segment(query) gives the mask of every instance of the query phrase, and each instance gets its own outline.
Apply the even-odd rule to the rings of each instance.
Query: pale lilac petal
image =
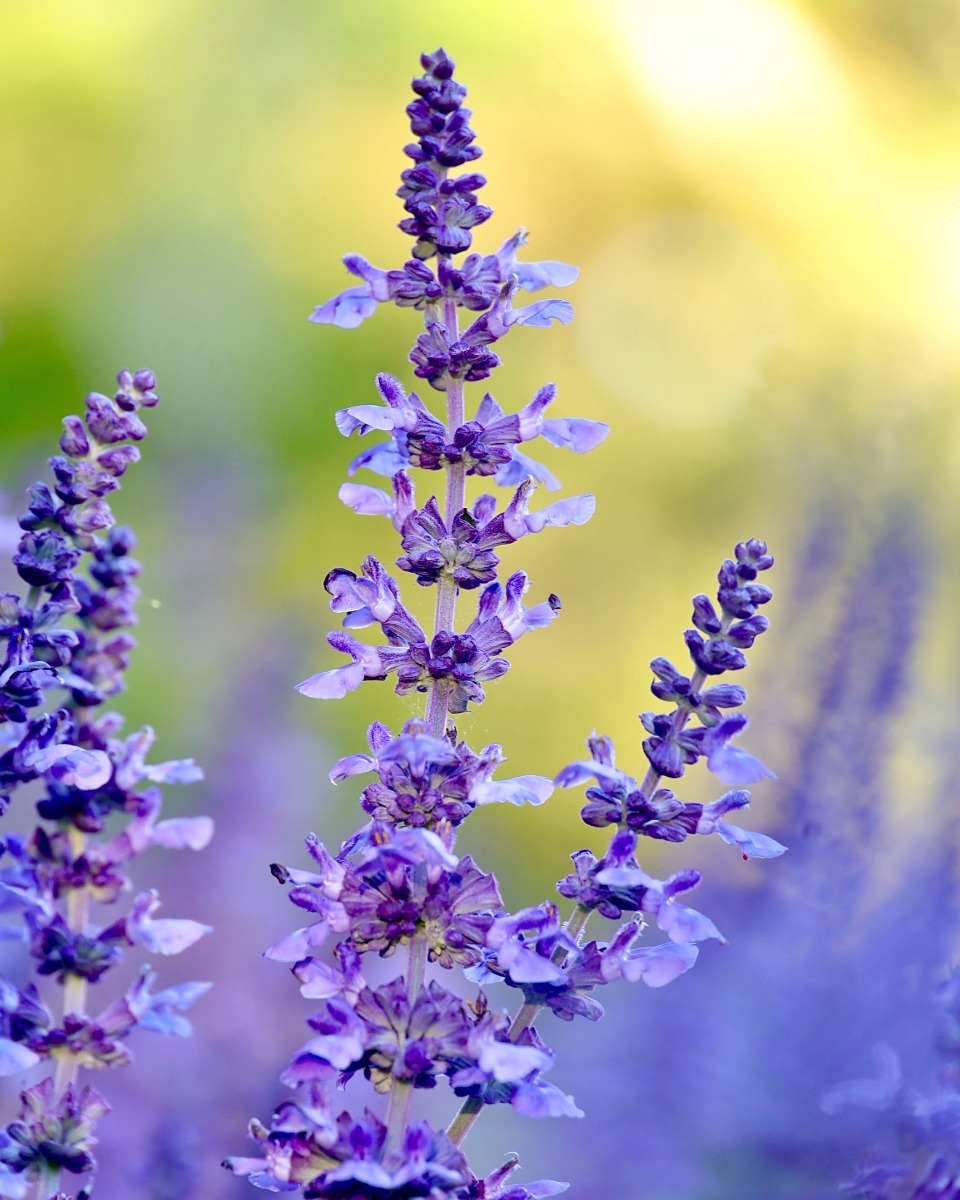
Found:
[[[696,962],[699,951],[697,946],[687,943],[676,943],[672,942],[632,951],[620,963],[621,977],[630,982],[642,982],[650,987],[656,988],[664,986],[691,968]]]
[[[547,286],[561,287],[570,285],[575,282],[579,275],[579,267],[554,260],[545,260],[540,262],[515,263],[512,268],[521,288],[528,291],[535,291]]]
[[[561,324],[567,324],[572,321],[574,314],[573,306],[567,301],[553,298],[533,303],[519,309],[514,309],[509,315],[508,324],[529,325],[535,327],[546,328],[550,326],[551,321],[555,320]]]
[[[579,418],[546,418],[541,421],[541,432],[545,440],[558,447],[570,449],[577,453],[585,453],[599,445],[609,435],[609,427],[606,423]]]
[[[335,414],[335,422],[338,429],[345,437],[357,431],[362,435],[373,429],[385,431],[393,430],[397,422],[394,411],[388,407],[380,405],[358,405],[339,410]]]
[[[636,782],[613,766],[609,766],[594,760],[583,760],[568,765],[559,772],[554,781],[558,786],[567,787],[576,786],[594,777],[599,781],[606,780],[616,783],[622,781],[632,784]]]
[[[765,777],[776,778],[775,774],[751,754],[727,743],[716,747],[709,753],[707,761],[708,768],[725,784],[731,786],[742,786],[757,782]]]
[[[554,1117],[558,1116],[581,1117],[585,1115],[578,1107],[572,1097],[563,1093],[551,1084],[539,1080],[535,1086],[521,1087],[511,1101],[511,1107],[523,1115],[533,1117]]]
[[[651,878],[636,865],[625,864],[616,866],[611,865],[604,868],[596,873],[596,881],[606,887],[625,888],[648,887]]]
[[[341,758],[334,764],[329,773],[329,779],[334,784],[353,775],[373,771],[377,765],[377,759],[367,754],[356,754]]]
[[[596,498],[588,493],[558,501],[535,513],[524,514],[523,522],[528,532],[537,533],[547,526],[561,527],[569,525],[583,525],[593,516],[596,506]]]
[[[528,804],[536,806],[545,802],[554,791],[554,785],[549,779],[535,775],[525,775],[503,780],[480,782],[470,790],[469,799],[477,805],[496,803],[510,803],[518,806]]]
[[[211,840],[214,832],[214,823],[210,817],[197,817],[193,818],[174,818],[159,822],[149,833],[149,842],[167,848],[177,849],[188,848],[196,851],[205,848]]]
[[[477,1050],[477,1061],[482,1070],[492,1075],[499,1082],[514,1082],[522,1079],[533,1071],[540,1071],[548,1069],[553,1060],[553,1054],[532,1046],[517,1045],[509,1042],[500,1042],[491,1037],[484,1040]]]
[[[132,944],[138,944],[153,952],[168,955],[180,953],[196,942],[199,938],[212,931],[211,927],[189,919],[153,919],[152,914],[160,905],[156,890],[149,890],[136,897],[126,923],[127,935]]]
[[[350,483],[343,483],[338,492],[338,496],[342,503],[360,515],[376,515],[392,517],[396,510],[396,498],[381,489],[366,485]]]
[[[50,747],[40,758],[47,765],[37,768],[49,772],[56,781],[70,787],[74,787],[80,790],[94,790],[101,787],[109,781],[113,774],[113,764],[105,752],[97,750],[87,750],[64,744]]]
[[[156,783],[191,783],[204,779],[203,771],[192,758],[183,760],[170,760],[163,763],[152,765],[143,764],[141,771],[141,777]]]
[[[717,821],[716,832],[724,842],[738,846],[745,858],[774,858],[783,854],[787,848],[776,840],[766,835],[745,830],[738,826],[722,821]]]
[[[136,942],[152,952],[167,955],[172,955],[180,953],[188,948],[201,938],[212,931],[211,927],[189,919],[173,919],[164,918],[154,921],[144,922],[139,928]]]
[[[720,821],[727,813],[748,806],[750,799],[750,793],[746,791],[737,789],[726,793],[717,800],[705,805],[696,827],[696,833],[706,835],[715,832]]]
[[[521,633],[534,629],[545,627],[558,616],[558,608],[548,601],[544,601],[525,610],[519,623],[511,626],[510,631],[515,637],[519,637]],[[507,628],[507,621],[503,621],[504,625]]]
[[[696,910],[674,902],[665,902],[660,905],[656,915],[657,925],[676,943],[697,942],[712,938],[722,942],[726,941],[713,922],[707,917]]]
[[[547,958],[536,953],[517,941],[509,940],[501,945],[497,953],[497,961],[500,967],[510,975],[511,979],[517,983],[560,983],[565,977],[563,971]]]
[[[354,475],[358,469],[365,468],[377,473],[391,478],[399,471],[407,467],[407,460],[401,453],[395,440],[379,443],[367,448],[348,465],[348,475]]]
[[[349,272],[363,279],[369,287],[370,293],[374,299],[380,302],[384,302],[390,299],[388,280],[388,272],[374,266],[361,256],[356,254],[344,256],[343,262]]]
[[[531,479],[543,484],[549,491],[558,491],[561,485],[558,479],[542,464],[523,454],[514,446],[510,447],[511,461],[498,467],[494,477],[497,485],[511,487],[519,486],[525,479]]]
[[[297,930],[280,939],[263,952],[263,956],[274,961],[285,962],[298,962],[309,957],[313,951],[323,945],[330,931],[330,924],[325,921],[318,921],[311,925]]]
[[[6,1038],[0,1038],[0,1076],[10,1076],[29,1069],[40,1061],[40,1056],[23,1045]]]
[[[309,1040],[298,1052],[298,1056],[310,1055],[328,1062],[339,1070],[343,1070],[363,1057],[366,1046],[361,1032],[350,1029],[338,1034],[319,1035]]]
[[[297,691],[310,698],[337,699],[342,698],[348,693],[359,688],[365,678],[362,663],[352,663],[345,666],[322,672],[310,677],[296,686]]]
[[[376,312],[379,303],[371,294],[371,289],[367,283],[345,290],[316,308],[309,318],[310,322],[329,324],[345,329],[355,328]]]

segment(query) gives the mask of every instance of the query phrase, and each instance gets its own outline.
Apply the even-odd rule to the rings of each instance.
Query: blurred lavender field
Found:
[[[0,155],[8,185],[0,196],[0,455],[7,517],[54,448],[61,418],[122,366],[154,368],[164,398],[116,513],[138,531],[144,571],[138,650],[121,703],[130,729],[153,724],[161,757],[196,756],[207,779],[167,803],[216,818],[218,836],[204,854],[141,864],[168,905],[216,927],[177,970],[217,985],[197,1007],[192,1042],[140,1038],[136,1066],[103,1084],[116,1110],[104,1123],[98,1197],[215,1198],[255,1194],[217,1164],[244,1149],[245,1124],[281,1099],[276,1069],[301,1042],[309,1003],[262,950],[297,923],[267,864],[303,864],[302,836],[313,829],[330,845],[351,830],[358,788],[326,782],[330,763],[361,748],[372,717],[398,725],[416,709],[386,691],[318,710],[293,693],[294,682],[330,663],[323,638],[333,624],[321,585],[327,569],[391,550],[389,530],[343,511],[335,499],[350,449],[332,426],[336,407],[374,401],[374,373],[403,366],[413,319],[392,310],[342,339],[306,324],[310,308],[345,285],[338,255],[352,249],[391,266],[402,254],[394,189],[405,135],[401,96],[420,51],[442,43],[457,58],[483,142],[497,217],[477,243],[490,250],[525,220],[535,255],[581,265],[569,330],[515,338],[503,403],[517,406],[554,377],[572,411],[611,423],[612,438],[590,458],[562,464],[568,490],[597,493],[595,520],[523,548],[536,587],[562,595],[562,619],[522,650],[482,714],[462,722],[470,738],[505,743],[512,772],[556,773],[594,728],[615,738],[627,769],[638,770],[650,657],[679,653],[690,602],[738,537],[764,536],[777,556],[770,632],[750,673],[750,745],[780,776],[754,793],[753,823],[791,847],[777,863],[742,863],[730,847],[697,847],[683,857],[706,878],[697,901],[729,938],[666,990],[615,994],[598,1026],[545,1024],[559,1057],[552,1077],[588,1114],[581,1122],[519,1122],[498,1112],[470,1136],[479,1165],[492,1168],[505,1147],[521,1151],[526,1175],[571,1179],[571,1196],[593,1196],[598,1178],[622,1200],[819,1199],[835,1195],[876,1147],[879,1162],[930,1158],[918,1113],[950,1108],[941,985],[957,955],[956,541],[960,287],[960,14],[946,1],[772,0],[538,0],[429,15],[375,0],[361,7],[182,0],[161,7],[37,0],[0,13]],[[479,812],[466,850],[499,872],[510,907],[547,897],[589,837],[566,792],[541,809]],[[883,1082],[881,1043],[896,1054],[916,1103]],[[866,1105],[846,1103],[838,1084],[871,1079]],[[940,1115],[932,1138],[956,1136]],[[927,1098],[942,1073],[941,1108]]]

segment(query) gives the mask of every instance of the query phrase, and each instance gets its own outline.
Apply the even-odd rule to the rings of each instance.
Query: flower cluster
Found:
[[[76,1087],[80,1069],[123,1065],[131,1060],[126,1040],[135,1028],[184,1036],[191,1028],[180,1012],[206,990],[206,984],[187,983],[153,993],[155,971],[145,965],[133,983],[95,1016],[89,1011],[87,991],[120,961],[125,946],[165,955],[179,953],[209,930],[194,920],[155,917],[160,901],[153,889],[136,895],[128,912],[104,927],[90,921],[91,904],[115,904],[131,887],[127,865],[151,846],[200,849],[211,839],[212,823],[204,817],[161,820],[161,784],[193,781],[202,777],[192,760],[147,763],[155,733],[148,727],[122,738],[120,715],[101,708],[121,687],[131,648],[140,565],[131,555],[136,540],[130,529],[116,525],[106,498],[140,454],[135,444],[147,433],[138,411],[158,403],[152,371],[120,372],[115,396],[89,393],[84,417],[65,417],[59,453],[50,459],[54,487],[40,481],[31,488],[13,564],[28,591],[0,595],[0,630],[5,656],[0,678],[0,795],[5,809],[19,788],[33,791],[41,822],[28,837],[10,833],[0,839],[0,909],[22,919],[7,932],[22,941],[39,982],[49,976],[63,987],[61,1004],[51,1007],[36,984],[0,976],[0,1074],[19,1074],[47,1059],[56,1072],[21,1092],[22,1110],[0,1138],[0,1196],[25,1196],[28,1177],[56,1192],[61,1170],[84,1175],[92,1170],[95,1123],[109,1107],[96,1090]]]
[[[608,433],[601,422],[545,415],[557,389],[545,385],[518,413],[506,414],[488,393],[466,420],[463,385],[486,378],[500,360],[489,348],[515,326],[569,321],[570,305],[551,299],[514,309],[516,291],[572,282],[577,272],[563,263],[519,264],[520,233],[493,255],[468,254],[473,228],[492,214],[476,200],[483,176],[448,174],[479,156],[451,59],[440,49],[424,57],[408,111],[416,141],[400,192],[408,214],[400,228],[415,239],[412,258],[400,270],[382,271],[355,255],[344,261],[361,282],[318,308],[311,319],[351,329],[387,300],[422,310],[426,328],[409,355],[416,375],[447,395],[442,419],[392,375],[376,379],[382,404],[351,406],[335,415],[342,435],[387,434],[350,464],[390,477],[391,491],[347,481],[340,499],[359,514],[387,516],[401,537],[397,567],[437,593],[433,629],[425,631],[401,601],[399,585],[383,564],[369,556],[357,571],[337,567],[323,583],[343,627],[327,638],[349,661],[309,677],[298,688],[308,698],[339,699],[368,681],[395,677],[397,694],[422,693],[426,711],[395,734],[378,721],[369,730],[369,752],[345,756],[330,770],[331,781],[372,773],[359,801],[368,821],[334,853],[309,836],[310,869],[272,868],[309,922],[269,948],[267,957],[291,964],[303,996],[320,1005],[306,1020],[311,1032],[280,1078],[294,1092],[267,1126],[250,1126],[262,1157],[228,1159],[227,1167],[263,1189],[318,1198],[452,1197],[456,1200],[516,1200],[553,1195],[566,1186],[546,1179],[523,1186],[508,1183],[514,1160],[480,1180],[458,1147],[480,1111],[495,1103],[535,1117],[582,1115],[571,1097],[543,1078],[555,1058],[534,1024],[544,1008],[565,1021],[603,1013],[591,992],[617,978],[662,987],[694,964],[700,941],[721,936],[709,919],[679,901],[700,878],[689,870],[659,881],[643,871],[634,857],[639,834],[671,840],[715,832],[750,856],[772,857],[784,847],[725,821],[750,798],[740,787],[708,805],[684,804],[658,782],[704,755],[721,778],[739,785],[769,773],[752,757],[729,746],[746,721],[720,712],[743,704],[744,690],[719,683],[704,690],[705,677],[744,666],[743,651],[767,625],[755,612],[771,595],[755,578],[773,563],[761,541],[742,542],[720,571],[719,616],[705,596],[694,599],[694,631],[686,639],[696,667],[690,679],[657,659],[655,694],[676,706],[670,715],[644,715],[651,765],[642,786],[615,768],[609,740],[591,738],[591,760],[566,767],[554,781],[542,776],[494,777],[504,757],[498,744],[472,751],[448,719],[485,699],[485,687],[509,670],[504,654],[523,634],[552,622],[561,605],[555,594],[525,606],[529,580],[521,570],[499,581],[497,548],[552,526],[581,525],[594,512],[593,496],[576,496],[530,511],[536,484],[559,489],[557,479],[518,447],[537,438],[581,454],[596,447]],[[454,848],[460,827],[478,804],[543,804],[554,790],[594,778],[584,819],[617,828],[603,860],[581,850],[558,890],[576,906],[565,921],[553,902],[505,912],[495,878]],[[412,1097],[444,1079],[462,1106],[445,1132],[411,1119]],[[387,1099],[385,1115],[334,1113],[328,1089],[361,1074]],[[443,486],[418,508],[410,471],[444,471]],[[485,987],[502,982],[523,997],[515,1017],[489,999]],[[510,491],[504,504],[488,493],[466,503],[467,476],[478,476]],[[583,940],[586,923],[594,912],[621,923],[609,938]],[[443,975],[457,967],[480,989],[468,1000]],[[373,954],[403,964],[386,982],[366,965]],[[638,945],[648,914],[667,940]],[[457,600],[474,598],[473,615],[456,624]],[[380,640],[361,642],[353,633],[377,628]],[[478,315],[461,331],[459,310]]]

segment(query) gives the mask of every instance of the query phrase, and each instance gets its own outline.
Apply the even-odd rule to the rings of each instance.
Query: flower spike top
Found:
[[[743,703],[742,688],[703,685],[706,675],[730,668],[766,622],[745,609],[770,597],[753,579],[772,562],[761,542],[744,542],[721,574],[721,619],[695,600],[695,673],[686,680],[669,663],[657,670],[661,698],[674,700],[675,713],[654,719],[649,773],[642,786],[615,768],[609,740],[592,738],[590,761],[565,767],[555,782],[565,787],[594,779],[583,816],[591,824],[615,826],[603,859],[581,850],[557,891],[576,905],[566,920],[551,900],[506,912],[495,876],[454,847],[471,812],[483,804],[541,805],[556,786],[546,775],[497,776],[505,755],[496,743],[473,751],[449,719],[479,703],[510,666],[504,655],[525,633],[550,625],[562,607],[553,591],[526,603],[532,584],[523,570],[501,577],[499,549],[548,528],[584,525],[595,511],[590,494],[534,504],[535,488],[561,489],[558,479],[519,447],[538,439],[583,454],[601,443],[609,431],[600,421],[549,415],[557,389],[547,383],[516,413],[506,413],[489,392],[481,395],[467,418],[465,387],[486,379],[501,361],[491,348],[516,326],[569,322],[573,308],[554,298],[515,308],[516,292],[572,283],[577,271],[561,262],[519,263],[522,231],[487,256],[472,250],[473,231],[493,215],[476,197],[486,180],[475,171],[453,174],[480,157],[452,60],[440,50],[423,56],[408,114],[414,135],[399,194],[407,212],[399,227],[416,241],[401,270],[380,270],[354,254],[343,261],[359,283],[315,309],[312,321],[353,329],[387,301],[422,312],[425,327],[410,355],[414,373],[446,397],[440,413],[391,374],[377,374],[378,403],[351,404],[334,415],[341,435],[386,435],[352,460],[349,475],[370,471],[388,477],[389,489],[351,478],[340,487],[339,498],[358,515],[386,517],[400,537],[396,568],[436,595],[432,628],[414,618],[388,565],[368,555],[357,569],[334,567],[323,582],[341,626],[326,640],[348,660],[310,676],[297,687],[309,699],[342,699],[368,681],[392,679],[399,695],[424,698],[423,711],[395,732],[377,720],[368,728],[367,749],[345,755],[329,771],[333,783],[366,775],[359,800],[365,823],[335,851],[307,837],[308,868],[271,867],[308,922],[270,946],[266,957],[289,964],[303,996],[319,1005],[306,1019],[310,1032],[280,1077],[293,1096],[278,1107],[269,1129],[255,1120],[249,1130],[263,1157],[229,1159],[225,1165],[261,1189],[321,1197],[517,1200],[556,1195],[566,1186],[551,1180],[511,1185],[512,1157],[484,1178],[476,1177],[459,1147],[480,1112],[495,1103],[532,1117],[582,1117],[574,1099],[544,1077],[555,1059],[535,1024],[543,1011],[566,1021],[603,1015],[591,992],[618,979],[662,988],[694,965],[702,942],[723,937],[710,919],[684,903],[700,874],[683,869],[660,881],[644,872],[635,857],[639,834],[671,840],[715,832],[755,857],[776,855],[783,847],[725,822],[725,815],[747,804],[747,792],[734,789],[710,805],[683,804],[658,782],[678,764],[707,755],[720,774],[747,776],[752,759],[728,745],[744,720],[720,713]],[[412,1119],[416,1092],[445,1081],[461,1106],[444,1132]],[[329,1091],[362,1074],[385,1100],[384,1113],[334,1113]],[[585,926],[593,914],[620,923],[609,938],[584,941]],[[455,969],[479,987],[469,999],[444,980]],[[665,937],[638,945],[648,917]],[[488,488],[468,503],[468,477]],[[504,1006],[511,992],[522,1000],[513,1017]],[[368,969],[373,953],[394,969]],[[691,713],[702,723],[696,734],[685,729]]]

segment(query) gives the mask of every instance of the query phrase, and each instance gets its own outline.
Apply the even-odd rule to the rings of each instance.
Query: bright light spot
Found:
[[[666,108],[713,122],[758,118],[764,122],[782,118],[786,109],[818,120],[835,114],[846,105],[840,75],[815,29],[795,10],[776,0],[623,0],[617,8],[618,26],[633,52],[646,89]]]

